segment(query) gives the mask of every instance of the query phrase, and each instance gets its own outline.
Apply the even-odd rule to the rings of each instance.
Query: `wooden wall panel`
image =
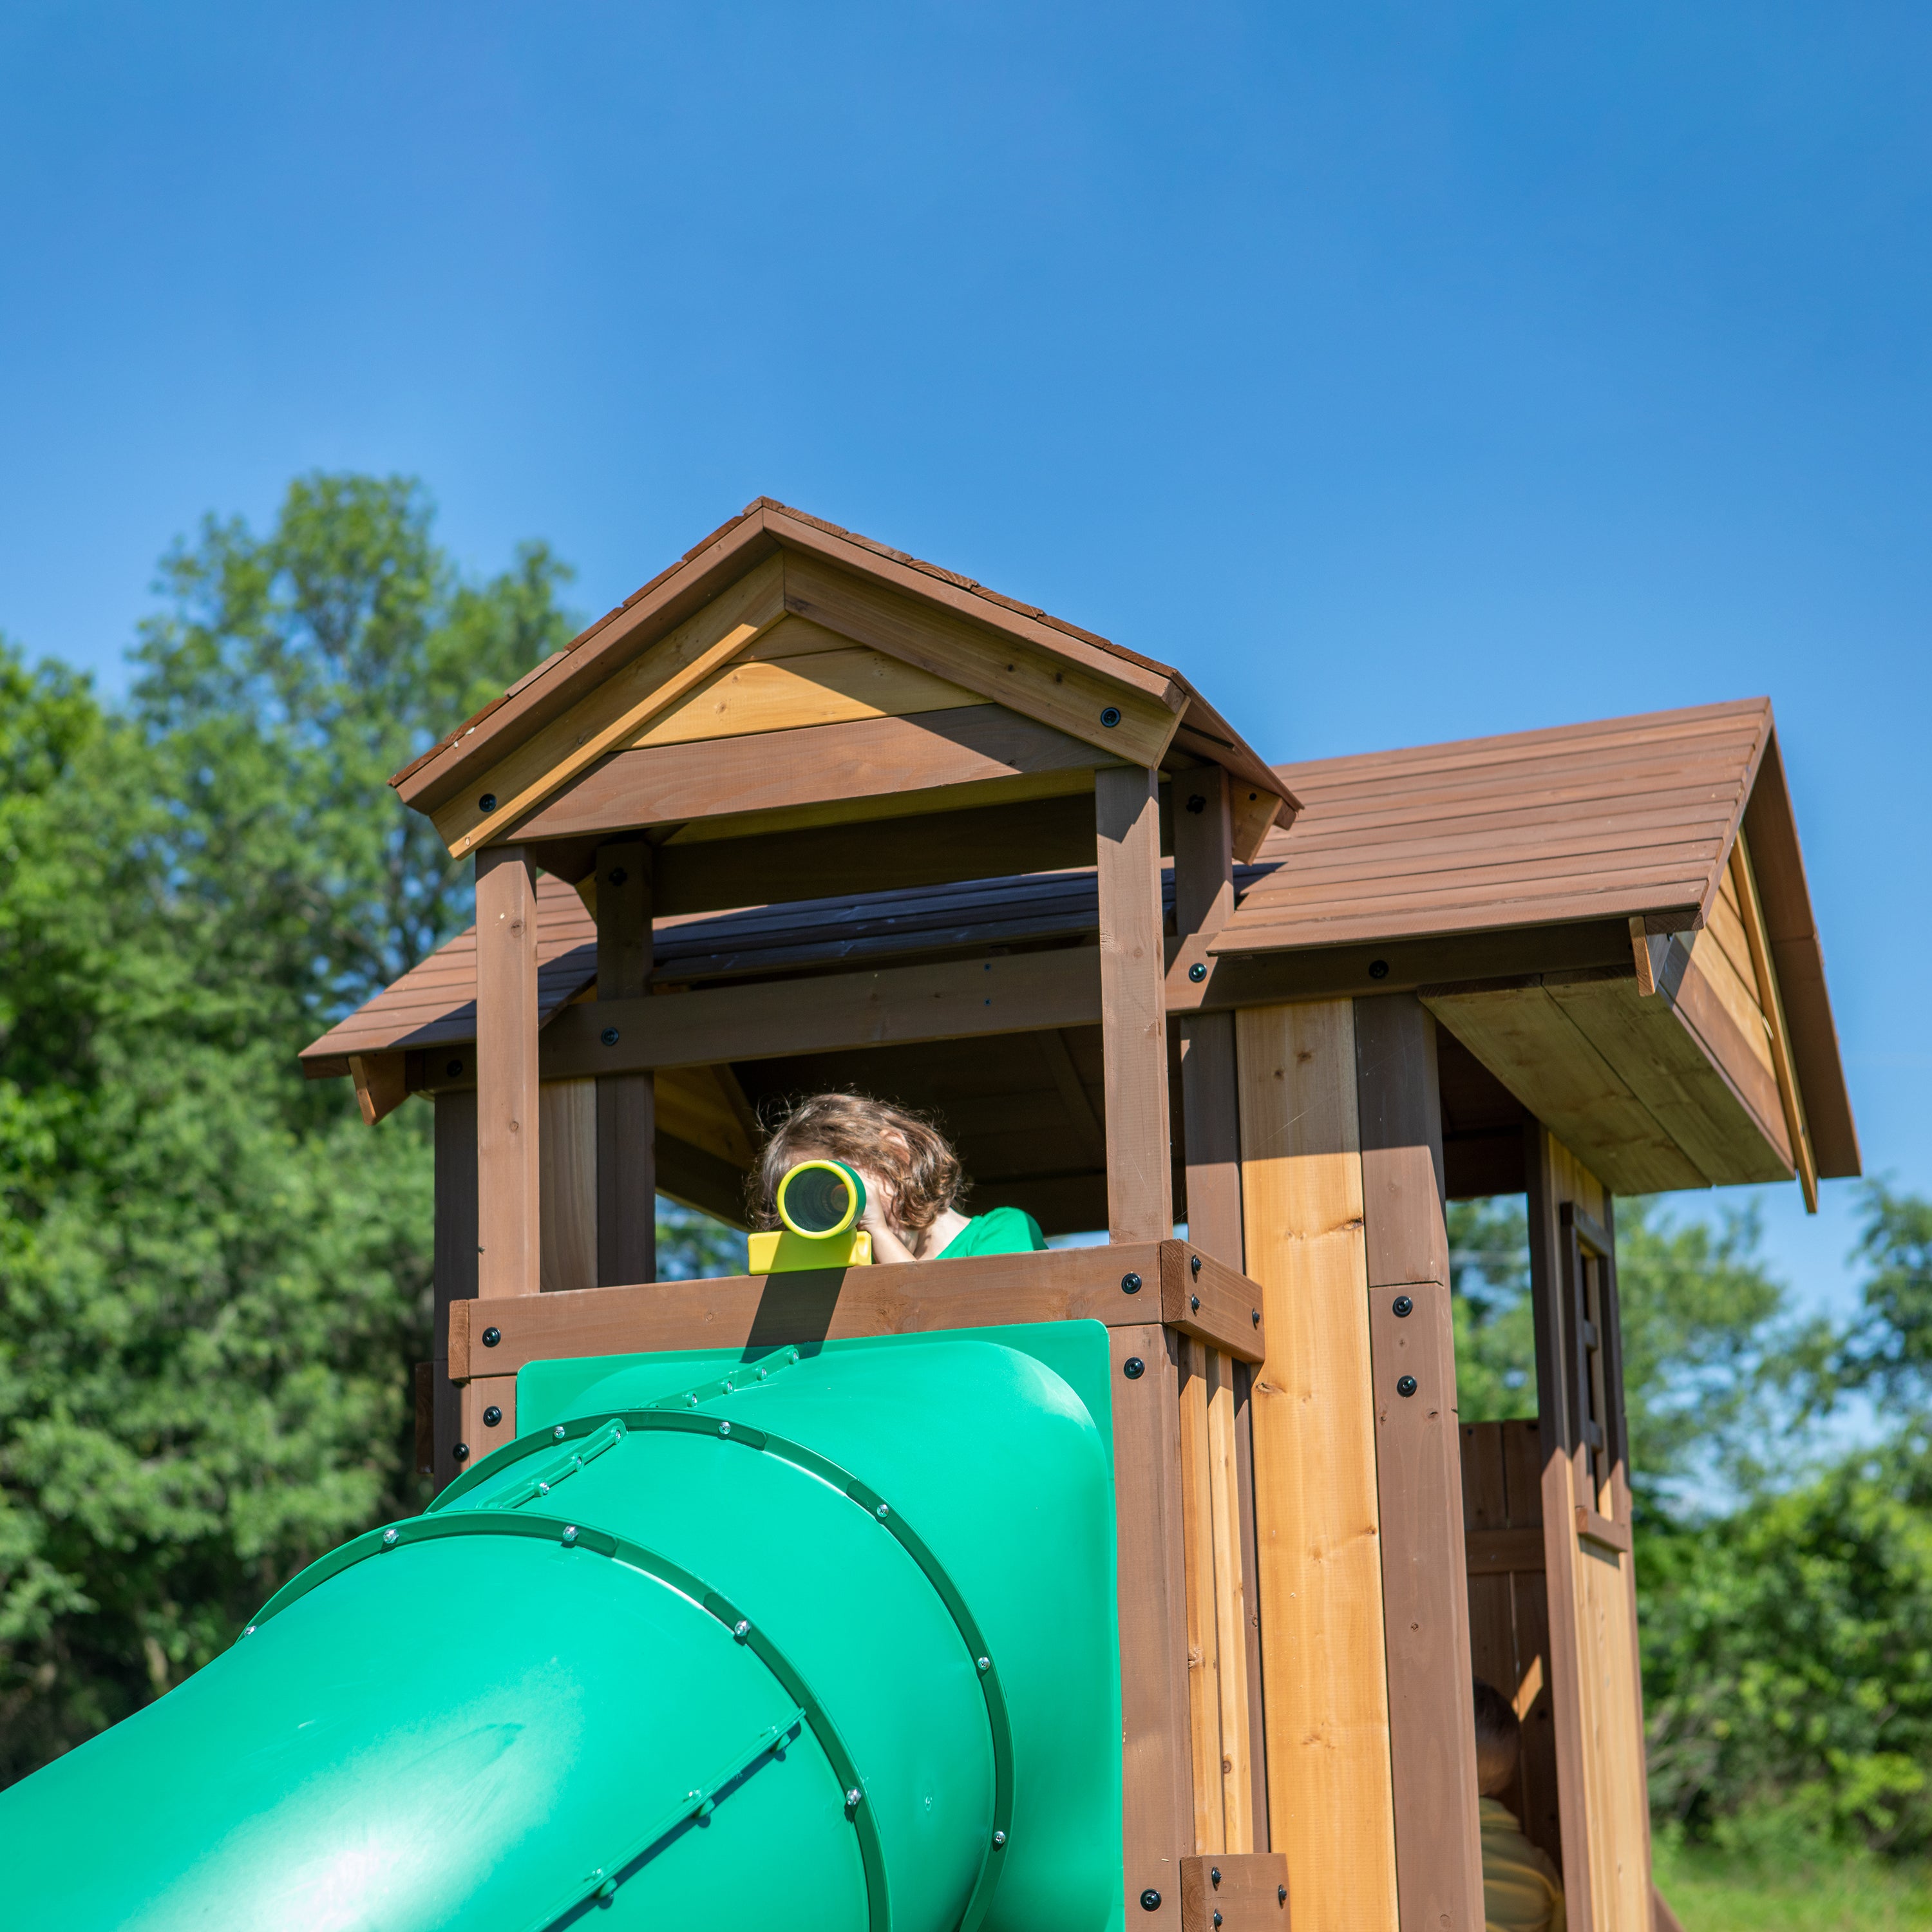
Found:
[[[477,1196],[476,1095],[472,1089],[442,1092],[434,1096],[434,1220],[433,1260],[434,1305],[432,1340],[434,1478],[439,1489],[460,1472],[453,1452],[461,1436],[460,1390],[448,1378],[449,1310],[452,1303],[476,1296],[478,1272]]]
[[[1394,1835],[1354,1040],[1352,1002],[1337,1000],[1249,1009],[1237,1016],[1244,1207],[1249,1273],[1263,1288],[1267,1354],[1251,1396],[1269,1819],[1273,1848],[1288,1855],[1292,1916],[1302,1927],[1377,1932],[1397,1924]]]
[[[599,1082],[588,1078],[542,1083],[539,1090],[540,1165],[540,1278],[543,1292],[595,1288],[598,1281]]]
[[[1189,1336],[1180,1345],[1179,1405],[1193,1814],[1193,1850],[1202,1853],[1227,1850],[1221,1766],[1222,1750],[1209,1431],[1208,1350],[1201,1340]]]
[[[489,1298],[537,1293],[540,1287],[540,1148],[538,1048],[538,931],[534,868],[524,848],[508,846],[484,850],[477,856],[477,1140],[480,1296]]]

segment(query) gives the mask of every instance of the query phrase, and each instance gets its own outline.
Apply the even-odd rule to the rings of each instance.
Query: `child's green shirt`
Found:
[[[944,1259],[976,1256],[1008,1254],[1045,1250],[1048,1246],[1038,1224],[1030,1214],[1010,1207],[1001,1207],[972,1218],[936,1258]]]

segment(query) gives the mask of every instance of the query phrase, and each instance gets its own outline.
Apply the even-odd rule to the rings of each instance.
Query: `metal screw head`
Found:
[[[1130,1271],[1123,1275],[1120,1284],[1123,1292],[1130,1294],[1140,1292],[1143,1285],[1142,1278],[1137,1272]]]
[[[486,1426],[494,1427],[500,1424],[502,1420],[502,1412],[500,1406],[490,1405],[484,1409],[483,1419]]]
[[[1007,1834],[1004,1830],[994,1831],[992,1840],[993,1846],[996,1848],[1004,1847],[1007,1840]]]
[[[1189,978],[1191,982],[1197,984],[1204,982],[1208,976],[1208,968],[1204,962],[1196,962],[1189,968]]]
[[[1192,1276],[1198,1279],[1201,1269],[1202,1264],[1200,1256],[1196,1253],[1190,1256],[1190,1273]]]
[[[1201,1306],[1199,1297],[1196,1294],[1191,1294],[1190,1298],[1190,1311],[1198,1314]]]
[[[453,1452],[454,1460],[460,1463],[466,1460],[470,1453],[468,1445],[460,1442],[454,1445]]]
[[[1211,1924],[1216,1928],[1219,1928],[1223,1924],[1222,1915],[1218,1910],[1212,1914]]]
[[[446,1077],[454,1078],[460,1076],[463,1070],[463,1064],[460,1060],[451,1060],[446,1063]]]
[[[1102,710],[1100,714],[1100,721],[1104,727],[1112,728],[1118,726],[1120,722],[1121,714],[1118,707],[1109,706]]]
[[[1285,1885],[1277,1885],[1277,1904],[1285,1906],[1287,1898],[1287,1889]]]
[[[1391,1305],[1394,1315],[1399,1318],[1406,1318],[1412,1313],[1414,1306],[1412,1299],[1406,1294],[1396,1296]]]
[[[730,1433],[731,1426],[728,1421],[723,1421],[718,1424],[718,1432],[721,1436],[728,1436]]]
[[[1210,1868],[1210,1875],[1211,1884],[1217,1888],[1221,1882],[1221,1874],[1219,1868]]]
[[[1379,980],[1387,977],[1390,969],[1388,962],[1384,960],[1378,959],[1372,962],[1368,968],[1369,976],[1374,980]]]
[[[257,1627],[252,1624],[244,1628],[241,1635],[244,1637],[255,1634]]]
[[[886,1504],[882,1502],[877,1506],[876,1516],[880,1520],[884,1520],[889,1515],[889,1508]]]
[[[862,1793],[858,1787],[854,1787],[848,1790],[844,1795],[845,1804],[848,1810],[856,1809],[862,1801]]]
[[[620,1042],[620,1035],[619,1029],[614,1027],[607,1027],[602,1030],[600,1035],[601,1042],[608,1047],[613,1047]]]
[[[990,1668],[990,1660],[987,1657],[981,1656],[976,1660],[976,1668],[980,1673],[985,1674]]]
[[[382,1542],[386,1546],[392,1546],[397,1542],[398,1537],[398,1531],[392,1526],[383,1532]]]
[[[1127,1379],[1139,1379],[1144,1372],[1144,1364],[1139,1357],[1130,1357],[1124,1364],[1124,1373]]]
[[[1418,1384],[1414,1376],[1405,1375],[1398,1379],[1396,1387],[1398,1395],[1405,1398],[1412,1397],[1417,1393]]]
[[[741,1619],[734,1627],[733,1634],[735,1637],[742,1642],[749,1634],[750,1626],[748,1620]]]
[[[478,798],[478,808],[485,814],[494,812],[498,805],[495,794],[485,793]]]
[[[560,1441],[564,1439],[566,1432],[565,1425],[556,1425],[553,1430],[554,1438]]]
[[[574,1543],[578,1535],[578,1528],[574,1526],[568,1526],[562,1532],[562,1540],[567,1544]]]
[[[621,866],[614,868],[607,875],[608,881],[612,886],[620,887],[627,883],[628,875],[626,870]]]
[[[502,1340],[500,1329],[492,1324],[484,1330],[482,1336],[483,1345],[487,1347],[494,1348],[500,1345]]]
[[[1261,1324],[1261,1311],[1258,1309],[1251,1309],[1251,1319],[1253,1325],[1258,1328]]]
[[[1157,1889],[1149,1888],[1142,1892],[1139,1901],[1144,1910],[1152,1912],[1160,1910],[1162,1901],[1161,1894]]]
[[[1207,802],[1204,795],[1192,794],[1186,800],[1186,808],[1191,815],[1199,815],[1205,812]]]

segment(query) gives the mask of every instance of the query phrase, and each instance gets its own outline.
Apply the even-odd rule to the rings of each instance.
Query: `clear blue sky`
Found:
[[[540,535],[578,566],[578,608],[604,609],[753,496],[766,492],[957,568],[1186,668],[1271,757],[1312,756],[1769,692],[1777,702],[1868,1167],[1932,1191],[1925,1022],[1928,358],[1932,356],[1932,14],[1902,6],[662,7],[601,4],[12,4],[0,11],[0,627],[29,649],[94,666],[111,691],[160,550],[209,509],[266,518],[291,475],[317,465],[416,473],[436,494],[446,542],[478,571]],[[1843,1303],[1852,1217],[1842,1184],[1808,1227],[1789,1190],[1767,1201],[1774,1252],[1805,1302]]]

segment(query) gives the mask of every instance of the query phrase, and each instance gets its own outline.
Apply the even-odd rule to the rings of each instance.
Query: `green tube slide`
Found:
[[[0,1795],[0,1854],[9,1924],[142,1932],[413,1932],[702,1925],[710,1932],[1080,1932],[1121,1927],[1120,1724],[1107,1336],[1097,1324],[1068,1323],[776,1348],[533,1364],[518,1377],[520,1436],[480,1462],[424,1515],[345,1544],[282,1588],[231,1649],[160,1701]]]

